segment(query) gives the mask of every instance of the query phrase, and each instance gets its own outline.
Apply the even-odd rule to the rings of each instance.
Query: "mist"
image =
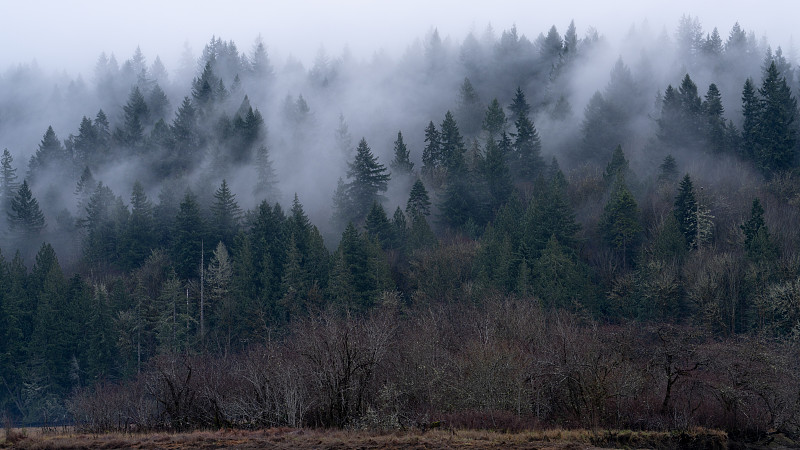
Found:
[[[653,174],[660,160],[647,150],[654,137],[659,100],[667,85],[677,86],[689,72],[702,94],[710,82],[718,83],[727,118],[740,125],[740,90],[745,78],[761,79],[756,68],[768,49],[782,48],[791,65],[796,61],[791,41],[769,41],[767,32],[779,39],[789,39],[773,16],[769,25],[750,11],[742,24],[755,50],[741,70],[729,74],[686,57],[677,39],[681,13],[652,6],[600,7],[587,2],[549,12],[514,2],[488,8],[444,2],[420,8],[359,2],[332,5],[322,2],[301,2],[300,6],[272,11],[253,4],[232,5],[212,16],[186,12],[205,9],[206,4],[149,6],[51,5],[61,20],[26,28],[36,3],[16,6],[20,20],[1,31],[21,44],[2,54],[0,78],[0,148],[9,148],[20,180],[28,176],[29,164],[46,129],[51,126],[62,143],[76,135],[83,116],[92,119],[103,109],[113,131],[124,124],[124,107],[136,85],[146,96],[156,83],[169,100],[162,117],[166,124],[172,123],[185,96],[192,97],[192,81],[200,77],[209,58],[221,58],[215,45],[237,54],[240,60],[215,61],[214,73],[228,91],[214,117],[234,118],[244,99],[264,118],[259,144],[267,147],[278,188],[268,196],[253,194],[257,176],[254,154],[220,164],[214,137],[198,151],[197,161],[181,173],[154,175],[153,158],[160,158],[156,149],[134,154],[114,150],[114,158],[90,167],[95,180],[103,182],[127,203],[133,184],[139,180],[154,203],[164,188],[179,200],[188,188],[207,204],[223,178],[227,180],[242,208],[252,209],[263,200],[289,206],[296,193],[313,221],[334,244],[341,230],[331,224],[331,199],[339,178],[344,178],[358,142],[363,136],[380,162],[388,167],[396,134],[402,131],[418,174],[422,165],[423,131],[428,122],[441,123],[446,111],[454,111],[468,145],[482,138],[480,127],[467,128],[465,112],[459,110],[459,91],[466,77],[471,81],[484,108],[495,97],[507,108],[518,85],[533,105],[532,117],[541,137],[545,161],[555,158],[567,172],[590,162],[601,167],[612,149],[589,162],[580,152],[585,111],[595,93],[613,94],[612,73],[623,71],[635,87],[636,112],[627,119],[623,147],[635,170],[642,175]],[[32,181],[33,194],[40,198],[50,233],[57,233],[67,211],[78,222],[85,213],[73,194],[82,169],[58,167]],[[573,19],[579,44],[574,61],[553,72],[556,62],[542,59],[542,46],[552,26],[562,37]],[[734,5],[724,10],[703,6],[686,17],[700,28],[703,39],[716,27],[724,41],[742,11]],[[413,178],[394,177],[384,205],[387,212],[404,206]],[[244,74],[261,43],[270,65],[261,77]],[[683,168],[702,163],[702,155],[689,154],[679,159]],[[29,33],[47,28],[57,39],[43,41]],[[64,28],[75,13],[86,23],[81,29]],[[307,109],[300,118],[288,116],[302,101]],[[154,131],[152,121],[143,128],[146,136]],[[565,111],[554,112],[557,102]]]

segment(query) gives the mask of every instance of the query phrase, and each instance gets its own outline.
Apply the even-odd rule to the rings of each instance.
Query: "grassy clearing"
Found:
[[[0,431],[0,448],[41,449],[95,448],[172,449],[207,448],[277,448],[281,449],[330,448],[389,449],[472,448],[587,449],[596,448],[658,448],[663,449],[686,448],[723,449],[728,445],[727,435],[721,431],[701,429],[682,432],[599,431],[557,429],[514,433],[505,433],[481,430],[435,430],[424,432],[418,430],[383,432],[274,428],[254,431],[244,430],[197,431],[184,433],[131,433],[85,434],[67,430],[47,431],[34,429],[12,430],[9,436]]]

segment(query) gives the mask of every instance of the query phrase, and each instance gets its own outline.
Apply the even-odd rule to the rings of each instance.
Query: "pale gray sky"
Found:
[[[672,34],[681,15],[687,13],[699,18],[706,32],[717,26],[724,39],[736,20],[746,29],[755,31],[758,37],[766,35],[774,46],[787,46],[800,9],[800,2],[787,0],[761,2],[676,0],[669,1],[523,0],[470,1],[402,0],[288,0],[284,1],[222,0],[173,1],[169,0],[103,0],[46,1],[42,0],[0,0],[0,70],[36,59],[39,65],[48,70],[65,69],[69,72],[90,72],[100,52],[115,53],[120,61],[127,59],[138,44],[150,62],[159,54],[172,71],[187,41],[197,55],[212,35],[235,41],[241,51],[249,51],[256,36],[260,33],[272,54],[293,55],[306,63],[312,59],[322,44],[331,55],[338,55],[346,44],[356,57],[367,57],[382,48],[394,53],[401,51],[416,38],[422,37],[435,25],[443,35],[461,39],[471,29],[482,31],[489,22],[498,33],[516,23],[519,32],[532,39],[555,23],[561,34],[573,18],[582,37],[589,25],[595,27],[601,34],[612,38],[647,20],[652,28],[659,30],[664,26]]]

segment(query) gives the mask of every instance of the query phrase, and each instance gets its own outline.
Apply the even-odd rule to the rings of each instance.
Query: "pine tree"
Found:
[[[770,174],[776,171],[790,169],[795,163],[796,157],[797,127],[795,122],[797,117],[797,102],[786,82],[786,78],[780,76],[774,60],[767,70],[766,76],[759,91],[761,103],[758,127],[758,138],[756,146],[757,154],[756,162],[765,173]]]
[[[603,174],[604,179],[608,185],[613,185],[618,178],[628,176],[629,168],[629,163],[624,154],[621,145],[618,145],[613,152],[611,160],[609,161]]]
[[[709,87],[703,105],[706,120],[705,129],[706,138],[713,153],[721,153],[727,150],[725,120],[723,116],[724,110],[721,99],[721,95],[716,85],[712,83]]]
[[[672,155],[667,155],[664,159],[659,167],[658,181],[661,183],[674,183],[678,180],[678,175],[677,163],[675,159]]]
[[[242,213],[241,209],[236,201],[235,195],[230,190],[225,179],[214,194],[214,201],[211,206],[211,230],[213,234],[212,241],[220,241],[226,246],[231,246],[233,243],[233,238],[237,234]]]
[[[697,232],[698,228],[697,219],[698,206],[692,182],[690,177],[687,173],[680,183],[677,196],[675,200],[673,213],[678,224],[679,229],[685,238],[688,248],[697,248]]]
[[[52,127],[53,126],[49,126],[44,135],[34,156],[32,156],[29,162],[29,178],[35,179],[43,170],[53,167],[59,167],[68,161],[65,148],[57,137]]]
[[[484,110],[481,104],[479,95],[469,79],[466,76],[459,90],[458,101],[458,107],[456,113],[458,121],[461,125],[464,132],[467,136],[474,136],[480,131],[482,116]]]
[[[749,219],[740,226],[745,236],[744,246],[748,256],[752,259],[758,261],[772,261],[778,256],[777,251],[777,247],[773,242],[764,219],[764,210],[758,198],[753,200]]]
[[[489,200],[489,207],[490,211],[495,211],[505,204],[513,190],[513,186],[508,165],[507,164],[506,155],[511,149],[511,144],[507,133],[503,131],[500,143],[496,143],[492,140],[487,141],[486,154],[483,166],[483,174],[488,188]]]
[[[7,217],[10,231],[19,233],[24,236],[29,237],[37,235],[43,231],[46,227],[45,218],[39,206],[38,201],[34,197],[25,179],[16,194],[11,200],[10,205],[10,209],[7,213]]]
[[[384,166],[378,163],[366,141],[363,137],[357,148],[357,152],[354,161],[349,164],[347,175],[350,181],[347,186],[347,194],[353,206],[353,215],[359,219],[363,219],[366,215],[373,202],[383,200],[382,192],[386,192],[390,175]]]
[[[394,158],[390,164],[390,166],[394,173],[400,175],[411,175],[414,164],[409,160],[409,152],[403,140],[402,132],[398,131],[397,139],[394,143]]]
[[[440,127],[441,131],[440,136],[440,150],[442,166],[448,170],[448,178],[459,176],[465,168],[464,154],[466,150],[464,143],[453,114],[448,110]]]
[[[426,216],[430,215],[430,207],[431,203],[429,199],[428,193],[423,183],[420,179],[417,179],[411,189],[406,207],[406,213],[412,219],[419,215]]]
[[[758,129],[761,112],[761,105],[751,79],[749,77],[744,84],[742,95],[742,111],[743,115],[742,136],[742,152],[744,156],[754,161],[757,156],[756,146],[758,142]]]
[[[267,146],[263,145],[258,148],[256,154],[257,182],[253,192],[261,198],[272,199],[276,198],[279,194],[277,177],[272,164]]]
[[[129,268],[138,267],[149,255],[156,243],[154,211],[152,203],[147,197],[141,184],[137,181],[133,186],[130,201],[131,213],[128,221],[124,239],[127,245],[127,262],[126,266]]]
[[[175,264],[176,274],[182,279],[194,278],[199,276],[199,266],[201,259],[201,247],[205,239],[205,225],[196,196],[188,189],[180,204],[175,224],[174,238],[172,248],[172,257]]]
[[[523,93],[519,87],[511,107],[512,117],[516,117],[515,122],[516,133],[511,152],[508,157],[514,178],[518,181],[531,181],[543,171],[545,165],[541,155],[541,143],[536,128],[528,116],[530,108]]]
[[[384,250],[390,248],[393,240],[391,223],[390,223],[387,215],[382,205],[376,202],[375,202],[369,212],[365,220],[365,233],[371,238],[376,240]]]
[[[429,177],[433,176],[436,171],[442,164],[441,143],[441,137],[433,122],[431,121],[425,130],[425,140],[426,144],[424,148],[422,158],[423,166],[422,171],[423,175]]]
[[[487,142],[493,141],[501,135],[505,130],[507,121],[505,113],[499,102],[495,97],[490,103],[485,113],[482,128],[487,134],[486,138]]]
[[[12,168],[13,159],[7,147],[0,158],[0,207],[4,210],[10,207],[10,202],[19,188],[19,184],[17,181],[16,168]]]
[[[627,267],[632,262],[638,246],[642,229],[639,219],[639,211],[635,200],[625,184],[624,177],[616,177],[614,189],[609,200],[606,204],[599,225],[606,243],[622,256],[623,266]]]

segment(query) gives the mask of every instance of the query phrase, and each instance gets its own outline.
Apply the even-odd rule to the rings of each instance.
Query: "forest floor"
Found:
[[[700,429],[684,432],[547,430],[510,433],[474,430],[433,430],[425,432],[418,430],[383,432],[280,428],[259,430],[237,430],[197,431],[182,433],[116,433],[94,434],[78,433],[67,429],[51,430],[31,429],[13,430],[9,433],[0,429],[0,448],[38,449],[117,448],[144,449],[203,449],[222,448],[245,449],[265,448],[286,449],[401,449],[467,448],[476,449],[499,449],[504,448],[545,449],[648,448],[668,449],[689,448],[714,449],[737,448],[796,448],[794,442],[773,439],[769,442],[740,445],[728,441],[728,436],[722,431]]]

